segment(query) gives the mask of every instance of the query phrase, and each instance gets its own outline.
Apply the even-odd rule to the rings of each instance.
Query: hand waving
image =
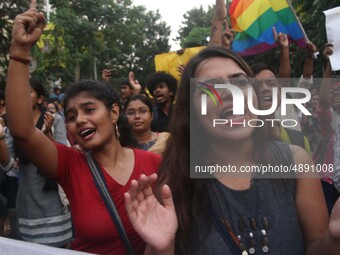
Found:
[[[13,27],[12,32],[11,53],[15,50],[24,53],[29,53],[31,48],[39,39],[46,23],[46,20],[43,13],[37,11],[36,6],[36,0],[31,0],[30,6],[29,10],[17,16],[16,16]]]
[[[102,75],[103,81],[104,79],[107,83],[109,81],[112,75],[112,69],[103,69],[102,71]]]
[[[175,236],[178,226],[176,214],[170,189],[167,185],[164,185],[162,189],[162,195],[163,205],[158,201],[153,192],[150,184],[156,181],[158,175],[154,174],[150,176],[141,175],[138,181],[134,180],[131,182],[131,186],[128,192],[125,193],[125,204],[129,218],[135,230],[149,246],[158,251],[166,251],[174,242]]]
[[[139,94],[141,91],[142,87],[138,81],[139,80],[136,80],[133,72],[131,71],[130,71],[128,76],[129,80],[130,83],[133,88],[134,92],[134,94]]]

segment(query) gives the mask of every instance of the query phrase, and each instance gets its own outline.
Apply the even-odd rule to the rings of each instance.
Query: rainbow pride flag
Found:
[[[295,43],[302,48],[306,47],[306,41],[302,31],[295,17],[286,0],[233,0],[229,9],[231,24],[232,27],[237,33],[231,47],[231,49],[241,55],[246,56],[254,55],[264,52],[277,46],[275,42],[272,30],[272,27],[275,26],[277,33],[281,32],[289,35],[289,40]]]

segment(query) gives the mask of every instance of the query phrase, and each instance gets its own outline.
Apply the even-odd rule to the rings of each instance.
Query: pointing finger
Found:
[[[272,29],[275,40],[279,37],[278,36],[275,26],[274,25]]]
[[[37,0],[31,0],[30,7],[29,9],[32,10],[36,10],[36,4],[37,6],[36,1]]]

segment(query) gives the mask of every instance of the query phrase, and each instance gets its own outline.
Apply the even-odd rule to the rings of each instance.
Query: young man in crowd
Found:
[[[175,99],[176,94],[177,90],[177,82],[176,78],[169,74],[165,72],[160,71],[152,74],[148,77],[147,82],[147,88],[150,92],[154,98],[156,104],[153,109],[153,118],[151,126],[152,131],[157,132],[164,132],[168,130],[168,125],[170,118],[172,114],[172,105]]]

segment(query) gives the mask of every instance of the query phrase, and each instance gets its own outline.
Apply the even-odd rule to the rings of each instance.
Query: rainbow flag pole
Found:
[[[300,21],[290,1],[291,0],[286,0],[288,5],[292,12],[298,24],[305,39],[306,43],[309,43],[310,41]],[[318,51],[313,54],[313,56],[316,60],[319,54],[319,52]]]
[[[229,10],[230,18],[232,27],[237,33],[231,47],[234,51],[243,56],[248,56],[258,54],[277,47],[276,43],[273,36],[272,28],[275,27],[278,32],[289,34],[290,41],[295,43],[301,48],[306,47],[306,42],[308,39],[296,14],[288,0],[233,0],[230,5]]]
[[[306,43],[310,42],[306,33],[296,13],[290,1],[291,0],[286,0],[286,1],[294,16],[301,30],[306,41]]]

